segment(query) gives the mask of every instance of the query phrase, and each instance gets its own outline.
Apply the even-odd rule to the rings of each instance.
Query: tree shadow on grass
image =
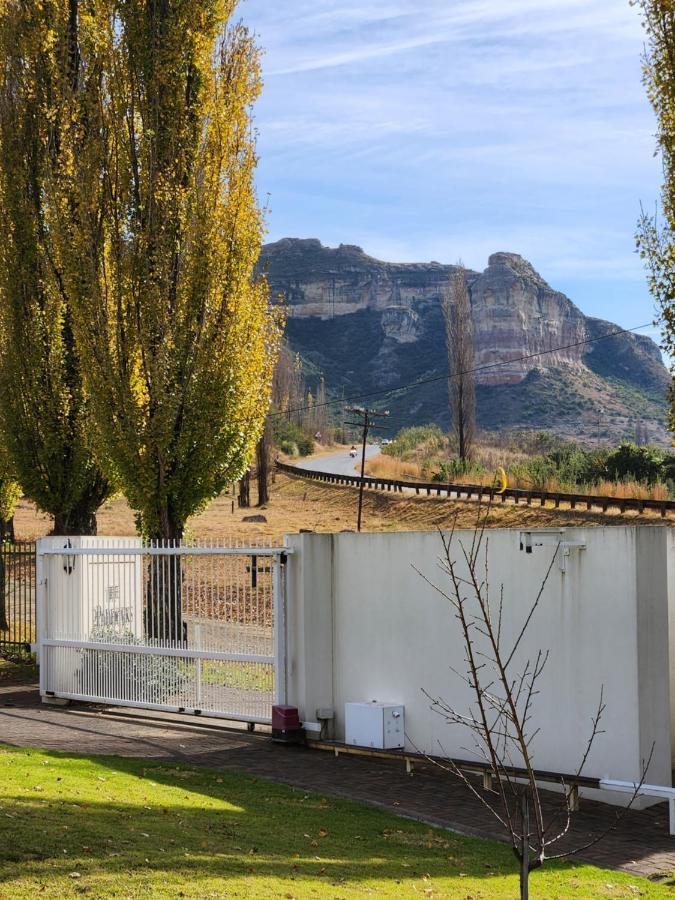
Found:
[[[496,896],[513,896],[517,890],[516,863],[508,846],[458,836],[352,802],[323,797],[248,775],[141,759],[79,756],[60,753],[22,750],[0,758],[0,771],[5,785],[0,812],[11,819],[12,840],[0,846],[0,883],[10,896],[28,895],[57,880],[61,891],[93,892],[104,897],[124,884],[131,892],[143,890],[174,896],[187,885],[201,896],[208,890],[246,890],[254,878],[274,897],[304,889],[336,886],[359,892],[371,886],[394,896],[435,885],[446,896],[467,896],[479,882],[487,889],[486,879],[492,880]],[[570,883],[585,872],[572,865],[558,865],[550,873]]]

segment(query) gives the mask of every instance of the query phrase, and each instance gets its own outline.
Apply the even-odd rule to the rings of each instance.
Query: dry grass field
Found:
[[[265,509],[239,510],[231,495],[222,495],[204,512],[189,522],[189,536],[207,540],[235,539],[239,541],[268,539],[279,540],[284,534],[306,529],[324,532],[336,532],[355,528],[358,492],[355,488],[324,484],[278,474],[271,490],[270,503]],[[459,527],[475,527],[479,505],[474,501],[365,491],[363,525],[366,531],[434,530],[439,527],[448,527],[456,520]],[[489,511],[489,527],[557,527],[581,525],[672,524],[672,520],[664,520],[657,514],[586,512],[508,504],[497,505]],[[135,534],[134,517],[125,500],[118,498],[104,504],[98,515],[99,535]],[[51,527],[49,518],[39,514],[31,504],[21,500],[15,519],[18,539],[31,539],[48,533]],[[261,513],[268,519],[266,523],[243,522],[244,517]]]
[[[669,496],[667,485],[662,484],[648,486],[634,481],[620,482],[605,480],[588,489],[582,487],[572,488],[555,478],[548,478],[540,487],[545,491],[563,493],[569,491],[617,498],[632,499],[667,500]],[[412,460],[404,460],[383,454],[366,462],[366,474],[394,480],[414,480],[429,481],[430,476],[424,472],[421,464]],[[453,481],[459,483],[490,485],[494,482],[494,473],[498,466],[528,460],[524,454],[508,454],[490,447],[481,449],[481,461],[488,471],[482,474],[473,473],[453,476]],[[507,468],[509,475],[509,487],[528,490],[534,488],[532,482],[520,477],[514,477]]]

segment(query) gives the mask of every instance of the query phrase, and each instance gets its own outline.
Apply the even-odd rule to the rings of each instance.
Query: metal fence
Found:
[[[30,653],[32,644],[35,639],[35,544],[31,542],[8,542],[0,545],[0,650],[8,650],[19,653]]]
[[[39,638],[42,693],[75,699],[203,714],[255,722],[270,722],[273,702],[283,702],[285,681],[283,621],[285,549],[281,548],[198,546],[177,544],[143,545],[136,539],[75,539],[76,547],[38,544],[39,598]]]

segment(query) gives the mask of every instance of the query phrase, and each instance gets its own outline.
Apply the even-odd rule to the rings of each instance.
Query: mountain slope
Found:
[[[595,340],[619,329],[610,323],[585,316],[566,296],[550,287],[526,260],[514,253],[494,253],[484,273],[467,272],[473,318],[479,424],[484,428],[543,427],[583,439],[635,437],[636,422],[642,422],[652,440],[666,442],[665,419],[666,395],[670,380],[656,343],[643,336],[626,334]],[[438,263],[402,264],[381,262],[351,244],[329,249],[316,240],[285,239],[264,247],[259,270],[267,275],[273,295],[282,297],[289,311],[287,335],[293,349],[301,354],[311,372],[323,371],[329,390],[335,395],[349,396],[379,392],[429,378],[448,370],[441,298],[455,267]],[[449,421],[446,386],[443,380],[381,396],[381,403],[392,410],[392,427],[435,420],[447,428]]]

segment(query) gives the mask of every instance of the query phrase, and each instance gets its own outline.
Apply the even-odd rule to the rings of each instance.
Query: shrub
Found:
[[[88,696],[105,697],[113,683],[117,692],[121,692],[121,697],[155,703],[165,703],[170,700],[180,705],[175,698],[188,688],[191,680],[184,661],[177,657],[126,653],[108,650],[87,648],[82,653],[78,679],[81,693]],[[111,626],[94,628],[89,637],[89,642],[144,647],[154,643],[137,636],[133,632]]]
[[[455,459],[451,459],[440,464],[439,468],[432,476],[432,480],[436,482],[451,482],[471,476],[478,478],[486,474],[486,469],[481,463],[467,460]]]
[[[392,443],[382,448],[383,452],[388,455],[401,458],[406,454],[418,451],[430,453],[442,449],[447,442],[447,438],[437,425],[431,424],[430,425],[410,427],[399,431]]]
[[[298,453],[303,456],[310,455],[314,450],[314,439],[308,434],[297,424],[280,415],[275,415],[273,418],[273,434],[275,443],[282,451],[291,455],[297,455]],[[296,452],[294,453],[284,449],[284,445],[294,447]]]
[[[652,485],[662,477],[665,459],[663,452],[653,446],[639,447],[632,443],[625,442],[614,452],[607,457],[606,468],[608,476],[615,481],[630,478]]]

